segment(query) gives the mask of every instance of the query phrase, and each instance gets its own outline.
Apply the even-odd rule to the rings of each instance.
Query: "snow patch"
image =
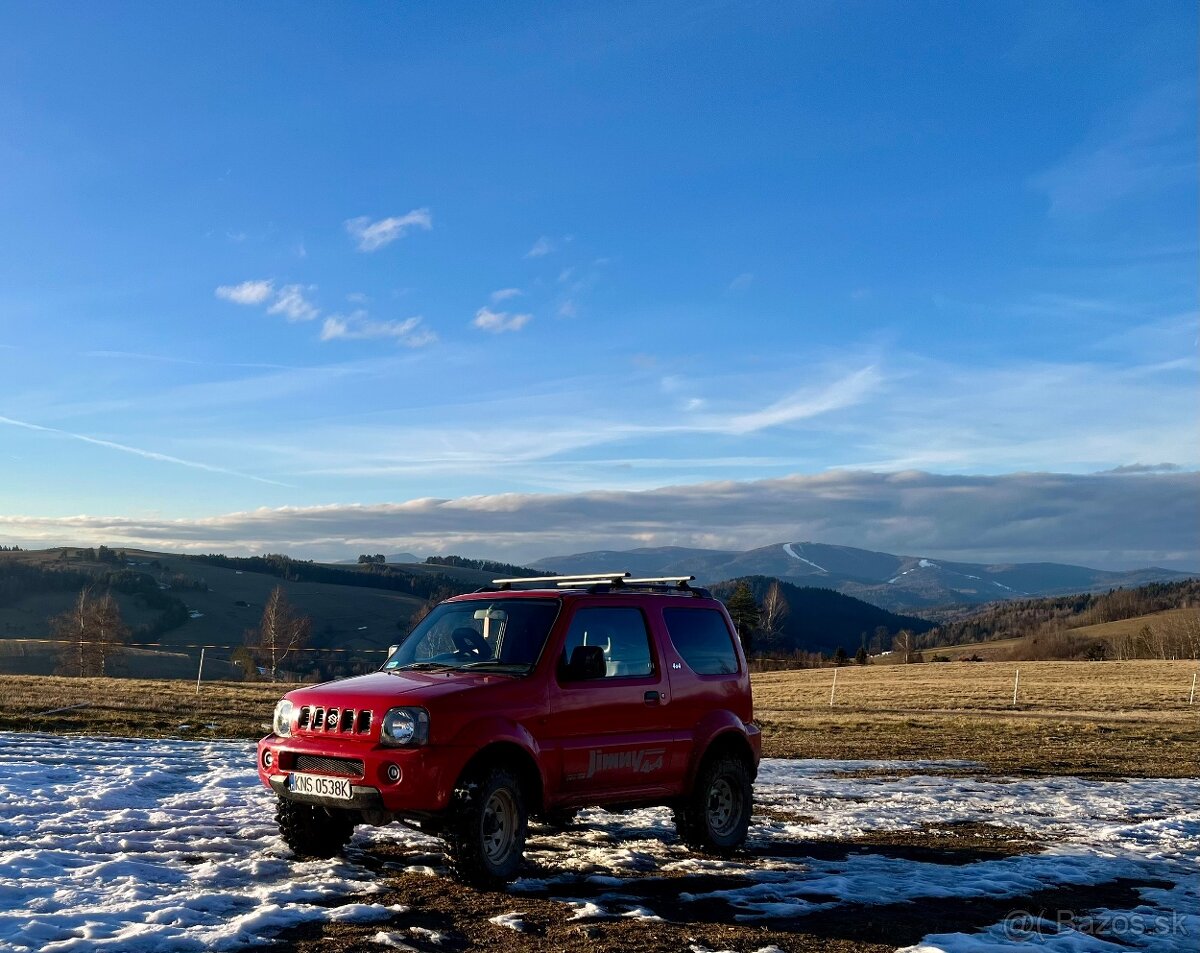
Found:
[[[521,933],[528,932],[528,928],[521,914],[516,912],[509,912],[489,918],[490,923]]]
[[[371,942],[375,944],[412,953],[419,953],[418,949],[405,942],[407,936],[401,933],[380,931],[371,937]]]
[[[786,554],[792,558],[802,562],[822,572],[829,572],[826,569],[798,554],[794,549],[792,543],[785,543],[782,547]]]
[[[1200,852],[1200,779],[995,778],[964,773],[971,762],[765,760],[762,765],[754,793],[761,810],[750,831],[750,855],[724,859],[696,855],[678,842],[669,809],[645,808],[618,815],[586,808],[568,834],[534,834],[527,845],[532,869],[552,870],[552,876],[513,883],[513,897],[532,892],[564,903],[574,920],[661,916],[652,897],[636,890],[646,876],[719,875],[725,889],[705,890],[702,881],[679,881],[683,903],[725,902],[741,923],[770,925],[771,918],[863,904],[921,903],[924,898],[1010,898],[1014,910],[1031,894],[1063,887],[1102,885],[1120,877],[1171,886],[1142,889],[1135,905],[1113,915],[1178,918],[1176,934],[1121,935],[1127,949],[1193,953],[1200,922],[1196,859]],[[228,950],[269,943],[280,931],[308,921],[388,922],[371,940],[378,946],[406,950],[437,941],[403,922],[406,908],[369,902],[379,887],[379,856],[364,858],[363,847],[391,844],[387,856],[441,854],[441,843],[403,827],[359,828],[344,858],[301,863],[281,844],[273,820],[273,795],[258,784],[251,743],[61,737],[48,734],[0,733],[0,949],[17,953],[82,951]],[[929,823],[986,823],[1019,829],[1046,847],[1041,852],[937,864],[873,850],[796,852],[807,841],[846,841],[873,831],[912,830]],[[927,936],[913,949],[933,953],[1016,953],[1031,949],[1028,935],[1013,937],[1011,919],[972,933]],[[1059,953],[1100,950],[1095,938],[1069,932],[1041,935],[1037,948]],[[446,876],[442,866],[420,868],[388,860],[384,867]],[[514,931],[524,917],[513,911],[491,921]],[[603,891],[572,899],[572,886],[583,882]]]

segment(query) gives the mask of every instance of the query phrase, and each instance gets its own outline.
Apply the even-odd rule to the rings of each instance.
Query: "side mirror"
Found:
[[[606,677],[606,662],[603,650],[600,646],[581,645],[574,648],[566,669],[565,675],[568,680],[576,681],[589,680]]]

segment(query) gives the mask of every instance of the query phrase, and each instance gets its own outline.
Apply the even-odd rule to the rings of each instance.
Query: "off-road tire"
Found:
[[[448,844],[451,862],[456,875],[464,883],[486,889],[500,888],[515,878],[522,864],[528,821],[528,814],[518,777],[503,767],[491,767],[463,779],[453,793],[452,805],[443,834]]]
[[[282,838],[297,856],[303,858],[331,858],[341,853],[353,834],[355,823],[354,815],[350,812],[294,801],[279,796],[276,807],[276,819]]]
[[[679,836],[691,848],[728,856],[741,848],[745,842],[753,808],[753,791],[750,771],[744,760],[734,756],[712,758],[701,767],[692,790],[684,802],[675,806],[674,817]]]

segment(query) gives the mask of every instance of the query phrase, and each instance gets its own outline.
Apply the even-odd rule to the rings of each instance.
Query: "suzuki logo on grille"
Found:
[[[335,729],[337,726],[339,718],[339,711],[336,709],[331,709],[328,714],[327,719],[327,728],[331,730]]]

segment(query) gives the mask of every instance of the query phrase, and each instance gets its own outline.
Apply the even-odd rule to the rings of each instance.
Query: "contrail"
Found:
[[[60,435],[94,445],[116,450],[156,461],[165,462],[200,470],[247,479],[266,484],[291,488],[290,484],[200,462],[192,461],[111,441],[18,420],[0,415],[0,423],[29,430]]]

